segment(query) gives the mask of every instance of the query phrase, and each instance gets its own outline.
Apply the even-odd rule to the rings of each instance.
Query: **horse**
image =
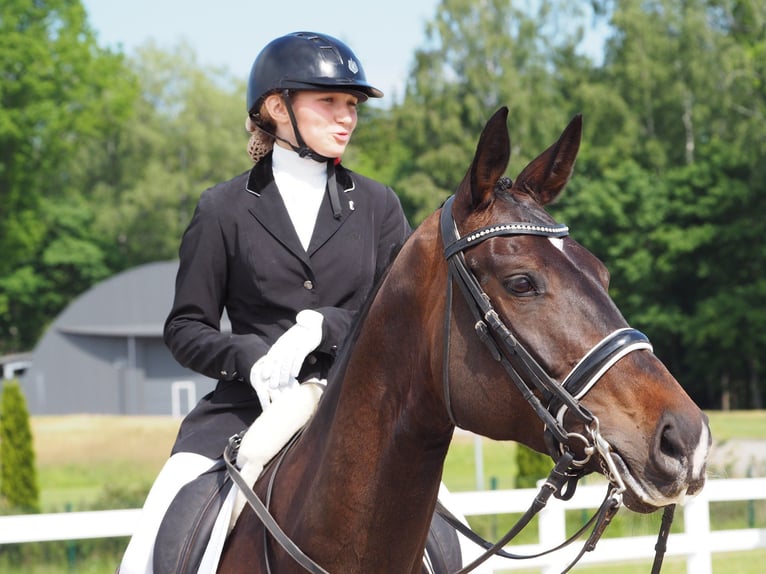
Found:
[[[288,538],[315,563],[329,573],[420,573],[429,525],[435,509],[445,459],[456,426],[495,440],[515,441],[555,457],[570,451],[580,473],[599,472],[622,485],[623,502],[629,509],[646,513],[680,502],[703,488],[710,437],[707,419],[651,349],[646,336],[630,328],[608,293],[608,273],[601,261],[574,240],[543,208],[558,197],[570,178],[581,141],[582,118],[575,116],[556,142],[527,165],[513,182],[504,176],[511,155],[506,108],[500,108],[484,126],[471,165],[451,199],[419,225],[398,252],[359,321],[312,418],[276,462],[268,466],[253,488]],[[262,520],[247,506],[225,543],[217,571],[226,574],[262,572],[297,573],[307,571],[266,532]],[[468,294],[478,289],[478,303]]]

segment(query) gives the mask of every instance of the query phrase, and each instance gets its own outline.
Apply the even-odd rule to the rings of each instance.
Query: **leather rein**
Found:
[[[626,487],[611,455],[611,446],[600,433],[598,419],[579,402],[611,366],[632,351],[653,349],[644,333],[631,328],[619,329],[607,336],[587,353],[561,383],[552,378],[516,338],[493,308],[490,299],[466,265],[463,250],[493,237],[516,235],[536,235],[549,238],[560,238],[569,234],[565,225],[545,225],[522,222],[494,225],[480,229],[460,238],[452,213],[453,195],[442,206],[440,222],[445,257],[448,262],[447,298],[444,321],[444,341],[443,390],[446,407],[453,425],[459,426],[451,404],[449,370],[450,335],[453,283],[457,283],[475,319],[475,331],[496,361],[500,362],[519,391],[545,425],[545,438],[549,453],[556,463],[527,511],[501,540],[493,544],[480,537],[437,501],[436,511],[461,533],[485,549],[485,553],[454,574],[467,574],[494,555],[515,559],[535,558],[561,549],[580,537],[589,527],[593,528],[581,551],[562,573],[568,572],[587,551],[592,551],[622,504],[622,495]],[[579,530],[561,545],[538,554],[522,556],[508,553],[502,549],[544,508],[551,495],[561,499],[571,499],[578,481],[585,473],[584,467],[594,455],[598,455],[602,472],[609,482],[606,496],[594,516]],[[241,435],[234,435],[224,453],[224,460],[230,475],[268,531],[293,559],[311,574],[330,574],[299,548],[279,526],[264,504],[241,476],[236,466],[236,457]],[[659,574],[676,505],[670,505],[665,508],[656,546],[652,574]],[[568,410],[583,425],[585,434],[569,432],[564,425],[564,416]],[[585,457],[577,460],[570,447],[579,443]],[[504,177],[497,185],[508,185]],[[546,405],[537,397],[536,391],[544,398]]]

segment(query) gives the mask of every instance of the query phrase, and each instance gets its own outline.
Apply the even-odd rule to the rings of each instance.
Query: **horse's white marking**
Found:
[[[703,422],[702,430],[698,444],[694,451],[692,458],[692,476],[695,478],[700,478],[702,474],[707,458],[709,449],[709,429]]]
[[[549,240],[558,250],[563,252],[563,247],[564,245],[563,238],[559,237],[548,237]]]

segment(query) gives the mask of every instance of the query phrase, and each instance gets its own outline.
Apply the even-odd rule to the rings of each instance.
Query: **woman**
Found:
[[[248,83],[246,127],[252,135],[248,149],[255,163],[251,171],[204,191],[182,240],[174,303],[165,325],[165,342],[181,365],[218,380],[215,390],[203,398],[182,423],[171,455],[148,495],[142,518],[123,558],[120,574],[152,572],[153,541],[166,510],[180,488],[212,467],[222,454],[229,437],[245,429],[282,394],[305,380],[325,380],[336,354],[378,276],[411,231],[398,199],[390,188],[345,168],[340,161],[357,124],[357,104],[383,94],[368,83],[361,65],[347,45],[327,35],[299,32],[275,39],[264,48],[254,62]],[[225,308],[232,326],[232,334],[220,332],[220,319]]]

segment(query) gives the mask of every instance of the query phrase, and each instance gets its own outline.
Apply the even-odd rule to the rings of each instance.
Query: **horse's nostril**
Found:
[[[660,438],[659,449],[662,454],[679,462],[684,456],[684,450],[681,438],[675,426],[668,424],[665,425],[660,434]]]

